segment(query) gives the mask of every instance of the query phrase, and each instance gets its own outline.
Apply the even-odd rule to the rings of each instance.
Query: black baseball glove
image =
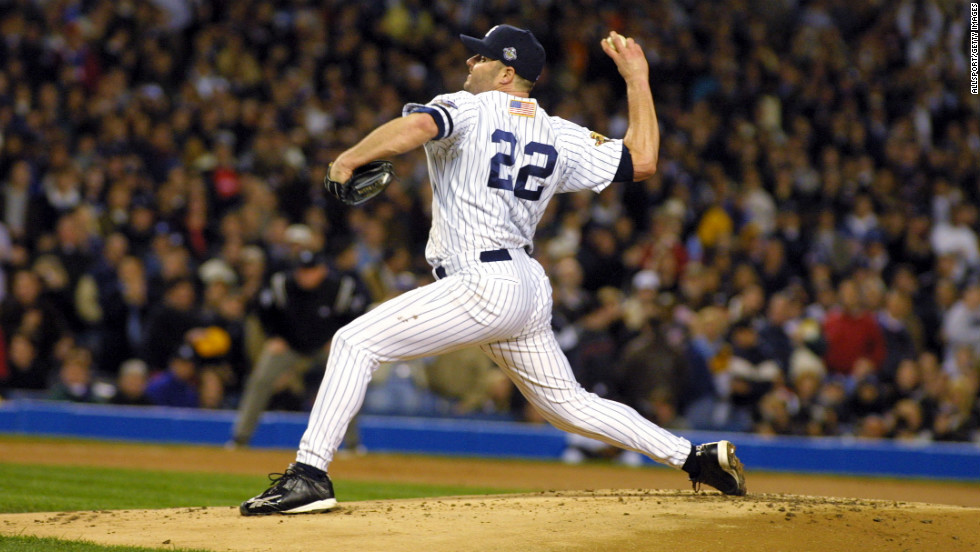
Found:
[[[383,160],[377,160],[356,168],[348,180],[342,183],[329,179],[329,169],[324,181],[325,189],[348,205],[354,206],[361,205],[384,191],[396,176],[391,162]]]

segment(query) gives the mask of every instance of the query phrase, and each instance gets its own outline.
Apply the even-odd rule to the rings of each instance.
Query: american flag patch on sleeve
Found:
[[[536,105],[534,102],[529,102],[517,100],[510,100],[508,105],[509,107],[508,111],[510,114],[528,117],[535,117]]]

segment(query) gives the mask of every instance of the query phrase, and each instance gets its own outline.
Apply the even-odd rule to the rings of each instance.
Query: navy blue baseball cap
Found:
[[[460,38],[465,46],[472,52],[501,62],[508,66],[513,67],[518,75],[530,81],[536,81],[540,75],[545,62],[545,49],[529,30],[522,29],[508,25],[497,25],[489,30],[482,39],[460,34]]]

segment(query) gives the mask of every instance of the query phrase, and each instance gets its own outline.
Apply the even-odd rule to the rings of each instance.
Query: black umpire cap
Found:
[[[500,61],[506,65],[513,67],[518,75],[530,81],[536,81],[540,75],[545,62],[545,49],[530,31],[503,24],[495,26],[488,31],[482,40],[471,36],[460,34],[460,38],[465,46],[471,51],[489,58]]]

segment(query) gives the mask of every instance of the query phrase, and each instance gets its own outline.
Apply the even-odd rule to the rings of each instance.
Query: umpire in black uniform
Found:
[[[270,399],[281,387],[278,383],[283,377],[293,376],[298,380],[316,362],[325,362],[333,334],[340,328],[364,312],[369,302],[368,291],[356,275],[332,270],[320,254],[307,250],[299,253],[294,270],[273,273],[268,285],[257,294],[257,311],[267,338],[257,361],[246,382],[233,431],[231,445],[246,446],[252,437],[261,415],[268,406]]]

